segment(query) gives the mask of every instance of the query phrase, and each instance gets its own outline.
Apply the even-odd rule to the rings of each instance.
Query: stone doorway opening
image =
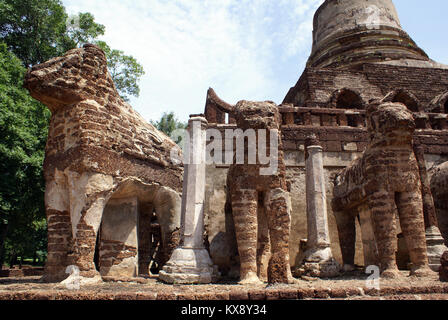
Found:
[[[137,231],[138,215],[138,200],[135,198],[111,198],[104,209],[104,210],[97,238],[98,266],[99,271],[102,276],[123,277],[134,277],[138,275],[138,235]]]
[[[402,90],[397,93],[392,101],[392,102],[396,102],[403,103],[410,111],[415,112],[419,112],[419,105],[415,98],[411,96],[408,92]]]
[[[355,92],[351,90],[345,89],[343,90],[342,90],[337,99],[336,104],[336,108],[341,109],[362,109],[363,103],[362,98]]]
[[[94,258],[95,266],[102,276],[121,278],[156,275],[168,260],[172,251],[177,246],[180,220],[180,197],[178,193],[168,188],[156,185],[146,186],[130,183],[118,189],[109,200],[103,210],[101,221],[98,231]]]
[[[141,204],[143,205],[139,213],[138,230],[138,265],[139,275],[145,276],[150,275],[157,275],[165,263],[167,258],[165,254],[165,250],[162,239],[162,229],[152,203]]]

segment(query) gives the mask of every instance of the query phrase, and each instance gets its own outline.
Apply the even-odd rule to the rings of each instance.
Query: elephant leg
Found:
[[[94,173],[89,173],[79,174],[75,172],[67,172],[70,200],[70,212],[73,231],[73,242],[72,251],[69,255],[70,264],[78,267],[80,271],[80,275],[84,277],[91,278],[95,277],[99,275],[94,263],[94,256],[98,230],[101,223],[104,209],[112,191],[114,190],[114,180],[111,176]]]
[[[243,284],[260,283],[257,273],[257,217],[258,195],[257,191],[252,189],[241,189],[233,191],[231,195],[232,206],[232,210],[238,249],[240,260],[240,283]]]
[[[237,241],[236,242],[235,224],[233,219],[230,188],[228,186],[226,192],[225,215],[225,227],[226,241],[228,245],[227,258],[226,260],[229,267],[227,275],[232,278],[238,278],[240,273],[239,271],[240,265],[238,259],[239,259]],[[226,184],[229,185],[229,183]]]
[[[269,232],[268,223],[264,206],[259,204],[258,209],[258,237],[257,258],[258,272],[258,276],[262,281],[267,282],[268,278],[267,274],[269,261],[271,254],[270,239]]]
[[[97,236],[101,222],[103,211],[107,201],[104,197],[100,196],[99,198],[93,199],[88,199],[81,212],[81,218],[77,224],[76,227],[75,237],[73,243],[73,251],[71,254],[71,264],[75,265],[79,268],[81,277],[93,278],[99,274],[94,263],[94,256]]]
[[[365,268],[369,268],[369,266],[379,266],[380,264],[376,239],[375,232],[372,221],[372,213],[370,209],[368,204],[364,203],[358,206],[358,215],[361,232],[362,242],[364,257],[364,264]]]
[[[433,273],[428,266],[428,261],[424,220],[421,193],[416,190],[414,191],[398,193],[396,201],[399,215],[401,228],[408,248],[410,257],[412,264],[411,275],[420,276],[426,276]]]
[[[162,249],[163,251],[160,268],[162,268],[170,258],[173,251],[179,245],[180,239],[181,203],[181,198],[175,191],[165,187],[161,187],[157,192],[154,199],[154,205],[157,219],[161,227]]]
[[[45,200],[46,212],[48,231],[47,259],[44,274],[42,280],[46,282],[58,282],[68,277],[66,270],[68,265],[67,256],[71,247],[72,237],[72,226],[71,226],[69,202],[68,198],[69,192],[66,183],[66,177],[57,171],[54,178],[46,181]]]
[[[269,262],[268,271],[268,283],[291,283],[293,279],[291,274],[289,256],[289,240],[291,220],[290,215],[291,201],[288,193],[282,189],[275,189],[269,191],[266,195],[265,202],[266,214],[268,221],[271,243],[271,249],[272,255]]]
[[[395,278],[399,276],[399,272],[396,262],[397,243],[396,218],[397,208],[395,202],[395,194],[384,190],[372,194],[369,198],[369,205],[372,215],[373,228],[377,245],[381,272],[382,277],[389,278]]]
[[[356,219],[356,214],[349,211],[340,211],[338,212],[334,212],[335,217],[338,231],[339,241],[343,262],[343,267],[344,271],[353,271],[355,268],[354,260],[355,260],[356,231],[355,221]]]

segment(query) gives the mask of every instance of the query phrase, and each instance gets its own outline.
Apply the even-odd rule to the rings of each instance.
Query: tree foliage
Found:
[[[168,112],[170,113],[165,112],[159,121],[151,121],[152,124],[159,130],[165,133],[166,135],[171,136],[171,135],[175,130],[180,129],[184,129],[187,127],[187,123],[182,122],[178,120],[174,113],[175,112]],[[179,140],[174,142],[179,143]]]
[[[125,55],[123,51],[111,49],[104,41],[97,41],[96,44],[102,48],[106,55],[108,62],[108,68],[117,89],[124,100],[129,101],[129,95],[137,97],[139,96],[140,90],[138,83],[140,79],[145,73],[143,68],[133,56]]]
[[[66,33],[66,15],[65,10],[60,1],[52,0],[0,0],[0,37],[7,44],[9,49],[22,61],[25,66],[30,66],[45,61],[62,53],[69,47],[70,40]]]
[[[90,13],[80,13],[76,15],[68,16],[62,3],[58,0],[0,0],[0,39],[8,45],[8,49],[14,53],[23,63],[27,67],[44,62],[54,57],[59,56],[69,50],[87,43],[96,43],[105,51],[108,61],[108,66],[115,84],[120,94],[125,100],[129,100],[129,96],[138,97],[140,92],[138,83],[144,74],[143,68],[134,57],[126,55],[123,51],[112,49],[103,41],[96,40],[105,33],[105,26],[95,22],[94,16]]]
[[[35,231],[39,229],[39,222],[45,219],[43,200],[44,188],[44,182],[42,174],[42,167],[49,115],[49,111],[43,105],[31,98],[26,90],[22,88],[23,78],[26,71],[20,60],[8,51],[5,43],[0,43],[0,170],[2,177],[0,181],[0,223],[8,230],[6,239],[0,239],[15,243],[14,250],[17,254],[23,254],[27,251],[33,251],[37,242],[32,239],[35,235]]]
[[[105,33],[105,26],[98,24],[91,13],[81,13],[69,17],[60,0],[0,0],[0,177],[0,269],[4,258],[14,258],[18,256],[34,257],[37,253],[44,254],[46,249],[46,225],[44,203],[44,181],[42,167],[50,114],[46,107],[32,98],[22,86],[26,68],[41,63],[86,43],[96,43],[104,49],[109,62],[109,67],[117,88],[125,100],[130,95],[138,96],[139,92],[138,82],[144,73],[142,66],[132,56],[127,56],[121,51],[112,49],[105,43],[97,39]]]
[[[105,26],[95,22],[94,17],[91,13],[80,13],[76,15],[69,16],[66,24],[67,26],[67,34],[69,38],[72,42],[71,47],[81,46],[83,44],[92,42],[100,36],[105,34]]]

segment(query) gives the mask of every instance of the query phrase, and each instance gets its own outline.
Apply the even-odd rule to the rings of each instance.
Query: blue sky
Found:
[[[444,0],[429,0],[425,1],[417,0],[394,0],[400,19],[401,24],[404,29],[413,39],[432,59],[448,65],[448,34],[448,21],[446,13],[448,9],[448,1]]]
[[[122,50],[135,57],[144,67],[146,74],[140,83],[141,91],[140,97],[131,100],[132,106],[148,120],[157,120],[165,111],[174,111],[182,121],[188,120],[188,115],[203,112],[207,88],[212,86],[222,98],[230,103],[235,103],[241,99],[254,100],[271,100],[280,104],[289,89],[293,86],[302,72],[311,49],[312,37],[312,20],[315,10],[324,0],[62,0],[69,14],[91,12],[98,22],[106,26],[106,34],[102,38],[113,48]],[[448,45],[446,40],[448,0],[428,0],[422,4],[422,0],[394,0],[403,27],[424,50],[436,61],[448,64]]]

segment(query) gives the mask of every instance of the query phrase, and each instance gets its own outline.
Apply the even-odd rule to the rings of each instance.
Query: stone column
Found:
[[[205,173],[206,163],[205,159],[206,141],[206,134],[207,120],[201,116],[191,116],[187,130],[188,132],[184,157],[184,173],[181,216],[181,239],[179,247],[175,249],[170,259],[159,274],[159,279],[168,283],[197,284],[203,284],[213,282],[218,276],[217,267],[213,265],[209,254],[204,245],[204,211],[205,185]]]
[[[425,231],[429,264],[429,267],[435,272],[439,271],[441,255],[448,250],[444,243],[444,240],[438,227],[434,202],[431,191],[424,155],[424,150],[422,145],[414,143],[413,147],[415,156],[418,164],[421,183],[421,190],[423,203],[423,207],[425,226]]]
[[[322,148],[319,144],[319,142],[315,136],[308,137],[305,144],[306,152],[306,192],[307,214],[307,223],[308,231],[307,248],[303,262],[303,270],[305,274],[317,277],[333,277],[339,275],[340,266],[334,259],[331,251],[328,225],[325,180],[323,166]]]

